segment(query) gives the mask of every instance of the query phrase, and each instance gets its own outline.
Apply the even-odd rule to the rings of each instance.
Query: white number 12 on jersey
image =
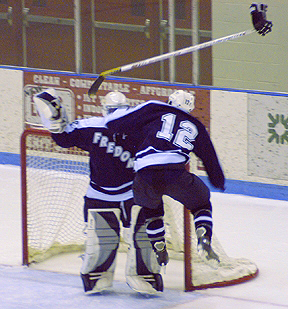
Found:
[[[173,130],[175,123],[176,115],[171,113],[167,113],[169,114],[166,114],[161,117],[161,121],[163,122],[162,126],[161,131],[158,131],[156,135],[157,138],[162,138],[173,142],[173,144],[179,147],[188,149],[190,152],[194,147],[192,143],[195,139],[198,134],[198,132],[197,128],[194,124],[187,120],[181,121],[179,125],[179,127],[174,138]]]

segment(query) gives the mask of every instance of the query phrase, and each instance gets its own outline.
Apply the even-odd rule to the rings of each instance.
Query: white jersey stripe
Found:
[[[205,216],[201,216],[197,218],[194,220],[194,223],[201,221],[208,221],[212,222],[213,221],[211,217]]]
[[[124,193],[118,194],[114,194],[112,195],[103,193],[93,189],[90,184],[86,193],[86,196],[89,198],[97,199],[105,201],[119,202],[128,200],[129,199],[133,198],[133,193],[132,189]]]

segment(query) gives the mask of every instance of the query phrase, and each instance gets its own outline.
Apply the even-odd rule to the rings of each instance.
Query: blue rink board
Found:
[[[80,276],[75,275],[55,273],[51,272],[31,269],[27,267],[20,267],[0,266],[0,307],[4,309],[29,309],[33,308],[52,309],[63,309],[67,308],[72,309],[78,309],[82,308],[89,309],[131,308],[136,309],[150,309],[173,308],[174,305],[188,303],[203,296],[196,292],[191,293],[187,293],[177,290],[167,289],[158,296],[145,296],[135,292],[128,287],[126,283],[113,281],[113,289],[100,293],[102,294],[86,295],[84,294]]]
[[[248,196],[263,198],[281,200],[288,201],[288,186],[284,186],[278,185],[253,182],[242,181],[238,180],[226,179],[225,188],[224,193],[233,194],[240,194]],[[204,176],[200,176],[201,180],[202,179],[212,192],[217,192],[221,191],[214,188],[209,182],[208,177]]]

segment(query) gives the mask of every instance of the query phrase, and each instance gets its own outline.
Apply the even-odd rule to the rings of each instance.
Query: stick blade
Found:
[[[95,81],[92,85],[88,91],[88,93],[89,97],[97,95],[96,94],[96,93],[98,90],[103,81],[104,81],[105,77],[101,75],[95,80]]]

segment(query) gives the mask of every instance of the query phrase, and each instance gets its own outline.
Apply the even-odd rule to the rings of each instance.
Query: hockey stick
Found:
[[[137,68],[144,66],[164,60],[174,56],[178,56],[193,52],[212,46],[216,44],[225,42],[227,41],[236,39],[240,37],[254,33],[257,30],[251,29],[234,34],[223,37],[206,42],[196,45],[188,47],[175,51],[156,56],[140,61],[118,67],[102,72],[89,89],[88,94],[90,97],[95,95],[106,76],[119,72],[123,72],[128,71],[132,69]]]

